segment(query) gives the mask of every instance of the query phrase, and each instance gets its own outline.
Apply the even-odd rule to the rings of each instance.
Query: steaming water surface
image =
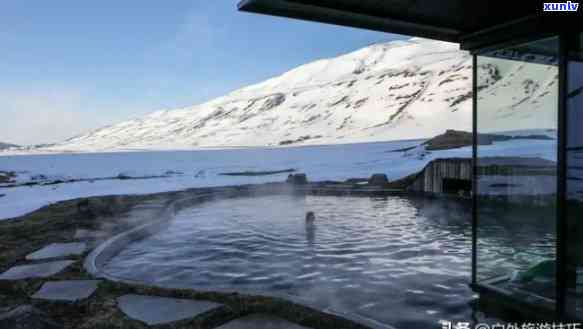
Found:
[[[105,270],[116,276],[168,287],[185,287],[212,290],[221,289],[291,295],[322,308],[342,312],[402,328],[437,328],[439,319],[470,321],[475,315],[469,304],[473,294],[468,287],[471,253],[470,209],[460,203],[397,197],[382,198],[279,195],[219,200],[181,211],[167,230],[132,244],[107,264]],[[313,225],[305,224],[306,211],[315,211],[316,219]]]

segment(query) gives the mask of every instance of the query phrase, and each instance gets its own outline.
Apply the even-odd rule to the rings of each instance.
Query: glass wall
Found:
[[[567,70],[567,116],[567,146],[567,181],[566,185],[567,195],[566,213],[568,226],[567,241],[567,272],[566,279],[568,283],[566,295],[567,299],[566,308],[569,313],[577,312],[579,317],[583,317],[583,222],[583,175],[583,52],[583,33],[569,40]]]
[[[503,289],[510,294],[525,296],[552,304],[555,297],[556,257],[557,139],[558,107],[558,64],[559,38],[549,38],[481,54],[477,58],[477,129],[478,133],[476,185],[477,193],[477,283]]]

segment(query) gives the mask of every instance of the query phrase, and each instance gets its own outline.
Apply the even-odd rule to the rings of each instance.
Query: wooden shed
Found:
[[[417,174],[408,190],[416,192],[437,193],[459,193],[460,190],[468,194],[472,188],[472,158],[446,158],[444,159],[436,159],[430,162],[421,172]]]
[[[548,188],[554,188],[553,180],[556,175],[556,163],[546,159],[530,157],[485,157],[478,159],[477,171],[480,195],[495,195],[500,194],[501,188],[505,188],[506,194],[513,195],[523,194],[532,196],[532,194],[540,195],[555,194]],[[472,158],[445,158],[432,160],[422,171],[412,177],[412,182],[408,186],[408,191],[432,193],[447,193],[458,194],[462,191],[466,195],[472,191]]]

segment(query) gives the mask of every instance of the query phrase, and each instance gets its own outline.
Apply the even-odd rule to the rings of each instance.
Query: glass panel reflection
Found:
[[[479,284],[495,286],[515,295],[551,302],[555,297],[556,258],[555,250],[557,155],[558,63],[558,38],[550,38],[510,48],[499,50],[478,56],[478,101],[477,105],[478,143],[477,166],[478,218],[477,271]],[[512,93],[502,92],[511,89]]]
[[[581,222],[583,213],[583,91],[583,33],[570,45],[567,72],[567,184],[567,205],[566,209],[568,225],[569,225],[567,240],[567,302],[567,311],[572,314],[575,310],[581,317],[583,311],[583,227]]]

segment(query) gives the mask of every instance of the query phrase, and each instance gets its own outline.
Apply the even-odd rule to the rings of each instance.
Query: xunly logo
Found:
[[[542,10],[547,11],[574,12],[578,11],[579,5],[579,3],[574,3],[570,1],[566,1],[568,2],[560,3],[544,3],[543,6],[544,6]]]

